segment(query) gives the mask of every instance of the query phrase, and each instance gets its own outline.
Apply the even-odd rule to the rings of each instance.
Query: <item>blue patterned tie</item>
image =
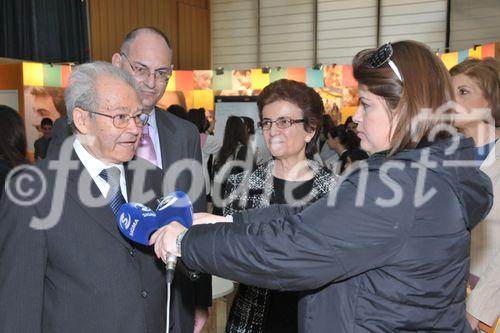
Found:
[[[126,202],[121,192],[120,185],[120,170],[116,167],[112,167],[108,169],[103,169],[99,175],[103,179],[109,184],[110,188],[107,195],[106,199],[115,216],[121,206]]]

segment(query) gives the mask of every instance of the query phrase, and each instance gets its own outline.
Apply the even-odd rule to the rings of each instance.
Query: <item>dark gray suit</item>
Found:
[[[31,333],[42,332],[105,332],[110,333],[165,332],[165,320],[166,293],[163,263],[155,258],[150,249],[130,244],[119,232],[114,214],[90,176],[77,157],[72,155],[78,169],[70,171],[67,178],[48,169],[49,160],[42,161],[36,167],[46,177],[47,191],[38,203],[25,207],[19,206],[5,194],[0,204],[0,263],[0,332],[27,332]],[[43,218],[48,216],[52,208],[59,204],[63,205],[60,218],[55,218],[49,223],[58,222],[47,230],[35,230],[28,225],[33,216]],[[78,193],[80,177],[88,177],[87,193],[92,193],[101,207],[90,208],[83,203]],[[144,190],[152,189],[156,195],[162,195],[158,180],[162,177],[159,169],[149,170],[143,180]],[[129,199],[135,199],[130,187],[134,182],[134,176],[129,164],[125,164],[125,174]],[[67,186],[60,200],[54,200],[53,193],[58,181],[66,182]],[[42,186],[40,181],[36,181],[30,185],[39,190]],[[148,163],[140,160],[129,163]]]
[[[183,159],[192,159],[198,161],[201,165],[201,152],[199,134],[196,127],[191,123],[172,114],[157,108],[155,112],[159,136],[162,159],[162,165],[164,172],[168,171],[171,166],[176,162]],[[193,282],[184,274],[179,273],[179,268],[175,275],[172,291],[172,304],[171,308],[174,325],[172,329],[172,333],[192,333],[194,326],[194,313],[195,307],[207,307],[211,305],[211,276],[206,274],[201,274],[201,276],[197,281]],[[181,174],[176,180],[175,190],[187,191],[191,184],[191,174],[187,172]],[[203,189],[202,195],[193,202],[193,207],[195,212],[206,212],[206,206],[205,189]],[[197,177],[204,183],[204,177],[201,172]]]
[[[192,159],[201,162],[201,151],[198,131],[193,124],[161,109],[156,108],[155,114],[160,143],[163,169],[164,173],[177,161],[185,159]],[[184,274],[176,273],[172,288],[172,320],[174,324],[172,333],[192,333],[193,329],[195,307],[208,307],[211,303],[211,279],[209,275],[202,274],[200,279],[193,282]],[[67,123],[67,117],[62,117],[54,123],[53,135],[47,155],[48,159],[57,159],[61,145],[71,132]],[[175,181],[175,190],[188,191],[191,185],[191,175],[187,172],[181,174]],[[206,212],[206,201],[204,188],[201,195],[193,203],[194,212]],[[200,171],[199,180],[203,181],[203,175]]]

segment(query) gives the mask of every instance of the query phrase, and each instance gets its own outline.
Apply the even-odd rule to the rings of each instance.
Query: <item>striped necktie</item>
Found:
[[[108,169],[103,169],[99,175],[99,176],[109,184],[110,188],[107,195],[106,199],[115,216],[121,206],[126,202],[121,192],[120,185],[120,170],[116,167],[112,167]]]

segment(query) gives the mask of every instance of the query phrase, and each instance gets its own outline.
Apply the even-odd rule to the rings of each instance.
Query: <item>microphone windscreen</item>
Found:
[[[125,203],[119,208],[117,215],[117,223],[120,231],[124,236],[133,241],[145,245],[149,245],[149,239],[152,233],[159,228],[156,218],[155,212],[145,205],[137,203]]]
[[[192,204],[187,194],[181,191],[176,191],[162,198],[156,210],[156,216],[158,227],[161,227],[173,221],[177,221],[187,228],[191,228],[193,217],[193,209]]]

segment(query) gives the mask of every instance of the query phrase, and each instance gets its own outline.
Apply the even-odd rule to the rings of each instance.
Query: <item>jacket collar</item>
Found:
[[[260,166],[253,172],[249,175],[247,183],[249,194],[253,193],[252,195],[259,197],[257,201],[262,201],[263,206],[268,205],[271,197],[274,192],[273,180],[274,160],[270,160]],[[324,191],[319,191],[327,184],[329,184],[330,189],[336,182],[334,179],[332,182],[333,176],[319,165],[319,163],[313,160],[307,160],[308,165],[314,175],[312,189],[308,198],[314,201],[322,195]],[[299,202],[296,203],[300,205],[305,203]],[[258,194],[254,192],[258,190]]]
[[[101,227],[117,241],[129,250],[132,248],[131,244],[121,234],[116,223],[116,217],[108,205],[106,200],[102,195],[96,184],[93,182],[89,173],[78,158],[74,150],[70,160],[78,162],[78,168],[69,172],[68,176],[67,189],[66,193],[81,209],[84,212],[90,217],[89,221],[95,223]],[[132,176],[128,169],[128,163],[124,164],[128,196],[130,199],[130,186],[132,182]],[[82,202],[80,196],[80,192],[92,196],[95,207],[90,207]],[[87,188],[90,183],[90,189]]]

